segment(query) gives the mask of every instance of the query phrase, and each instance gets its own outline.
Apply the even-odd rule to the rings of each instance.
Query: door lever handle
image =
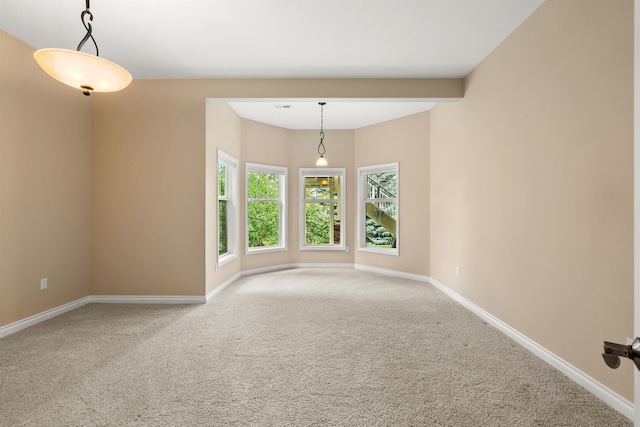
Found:
[[[610,368],[615,369],[619,367],[620,363],[620,357],[631,359],[634,363],[636,367],[640,370],[640,338],[636,336],[631,345],[625,345],[604,341],[604,352],[601,354],[605,362]]]

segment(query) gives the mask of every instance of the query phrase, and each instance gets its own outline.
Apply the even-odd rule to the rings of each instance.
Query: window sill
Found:
[[[385,248],[365,247],[359,247],[357,251],[374,253],[386,255],[399,256],[399,252],[398,248],[393,249],[389,248]]]
[[[300,246],[299,250],[321,250],[321,251],[325,250],[342,251],[346,251],[346,247],[343,245],[303,245],[305,246]]]
[[[288,249],[284,246],[270,246],[268,247],[264,247],[250,248],[246,249],[246,255],[251,255],[256,254],[274,252],[285,251]]]
[[[228,253],[221,256],[219,256],[217,261],[216,268],[217,269],[237,258],[238,258],[238,255],[234,253]]]

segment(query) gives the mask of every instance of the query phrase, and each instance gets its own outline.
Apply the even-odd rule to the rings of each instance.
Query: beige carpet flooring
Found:
[[[299,269],[245,277],[223,291],[208,305],[185,306],[163,305],[90,304],[4,338],[0,339],[0,426],[556,426],[632,426],[631,422],[576,384],[428,284],[348,269]]]

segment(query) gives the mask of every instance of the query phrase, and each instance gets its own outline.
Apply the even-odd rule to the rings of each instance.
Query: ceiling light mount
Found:
[[[319,157],[316,162],[316,166],[323,167],[328,165],[327,161],[324,157],[326,150],[323,140],[324,140],[323,121],[323,109],[327,102],[318,102],[321,107],[321,116],[320,137],[320,141],[318,147],[318,151]]]
[[[39,66],[48,74],[55,79],[72,87],[79,88],[85,96],[89,96],[93,92],[117,92],[127,87],[132,80],[131,74],[123,68],[116,64],[100,57],[97,43],[92,34],[92,27],[93,15],[90,10],[90,0],[86,0],[86,8],[81,14],[81,20],[87,32],[78,45],[76,51],[65,49],[48,48],[39,50],[34,53],[34,57]],[[96,56],[81,52],[82,47],[91,38],[96,50]]]
[[[86,8],[81,14],[81,20],[87,32],[83,39],[79,43],[76,50],[80,51],[86,42],[90,37],[93,42],[96,50],[96,56],[99,56],[99,52],[97,44],[92,34],[92,26],[90,22],[85,22],[85,16],[88,16],[89,20],[93,22],[93,15],[90,11],[90,0],[86,0]]]

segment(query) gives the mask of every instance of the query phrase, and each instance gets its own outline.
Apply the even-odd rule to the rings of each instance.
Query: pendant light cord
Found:
[[[93,42],[96,50],[96,56],[99,56],[98,46],[92,34],[92,26],[90,22],[85,22],[85,16],[88,16],[89,20],[93,22],[93,16],[89,9],[90,9],[90,0],[86,0],[86,8],[81,14],[81,20],[87,32],[86,34],[77,47],[77,51],[81,51],[82,48],[86,42],[90,37]]]
[[[318,146],[318,153],[319,153],[322,158],[326,150],[323,141],[324,137],[323,126],[323,108],[326,103],[324,102],[318,102],[321,107],[321,121],[320,138],[320,142]]]

